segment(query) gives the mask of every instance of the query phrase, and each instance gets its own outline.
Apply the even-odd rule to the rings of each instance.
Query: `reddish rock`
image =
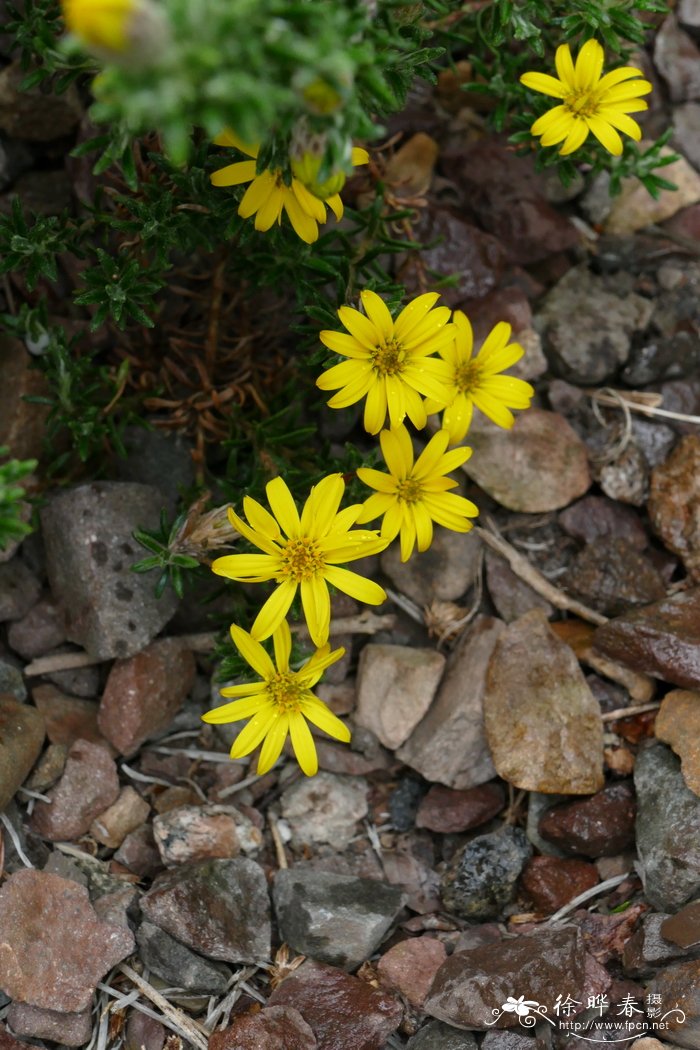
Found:
[[[96,702],[66,695],[52,684],[42,684],[32,689],[32,697],[37,708],[45,719],[47,736],[52,743],[69,747],[78,739],[86,740],[109,747],[108,742],[98,728],[97,720],[99,707]]]
[[[8,631],[8,640],[10,647],[24,658],[29,660],[44,654],[63,643],[66,637],[62,614],[57,606],[50,598],[44,597],[37,602],[22,619],[12,623]]]
[[[125,1050],[162,1050],[168,1035],[168,1030],[157,1020],[134,1008],[129,1014],[126,1026],[124,1040]]]
[[[634,843],[635,816],[636,812],[634,792],[630,782],[623,781],[611,784],[590,797],[555,806],[547,810],[540,821],[539,832],[545,839],[570,852],[590,857],[613,856]]]
[[[268,1006],[289,1005],[297,1009],[314,1032],[319,1050],[382,1050],[391,1034],[399,1027],[404,1011],[395,998],[340,970],[323,964],[307,961],[282,982],[274,991],[268,1001]]]
[[[143,878],[152,878],[162,869],[163,863],[153,835],[153,828],[151,823],[145,823],[126,836],[113,859],[135,874]]]
[[[700,901],[695,901],[682,908],[679,912],[672,916],[665,917],[660,929],[661,936],[667,941],[671,941],[683,949],[700,944]]]
[[[257,852],[262,845],[262,834],[249,818],[234,807],[222,805],[185,806],[171,810],[155,818],[153,828],[155,841],[166,867],[205,859],[234,857],[242,851],[248,853]]]
[[[590,543],[602,537],[609,537],[626,540],[635,550],[643,550],[648,544],[648,538],[638,515],[627,507],[605,497],[589,495],[569,506],[558,515],[558,522],[568,534],[585,543]]]
[[[237,1018],[227,1029],[215,1031],[209,1038],[209,1050],[315,1050],[319,1045],[313,1032],[302,1016],[299,1010],[291,1006],[269,1006],[257,1012],[246,1014]]]
[[[518,416],[512,429],[504,430],[488,423],[480,424],[469,432],[469,442],[475,452],[463,468],[470,478],[500,504],[508,509],[530,513],[546,512],[562,508],[587,491],[591,484],[586,447],[565,418],[557,413],[532,408]]]
[[[175,638],[156,641],[129,659],[115,662],[107,681],[99,712],[98,723],[101,731],[120,753],[128,757],[136,752],[148,738],[166,729],[182,705],[193,684],[196,668],[193,654]]]
[[[700,587],[695,587],[641,609],[616,618],[596,630],[593,637],[594,649],[628,666],[663,679],[685,689],[700,689]]]
[[[585,604],[608,616],[614,616],[663,598],[667,590],[662,577],[650,560],[640,553],[624,538],[602,537],[589,543],[580,551],[570,568],[566,581],[566,589]]]
[[[85,740],[77,740],[69,750],[63,775],[56,785],[49,793],[50,802],[38,801],[30,821],[32,829],[43,837],[52,841],[75,840],[88,831],[93,820],[115,801],[119,794],[120,788],[116,765],[106,748]]]
[[[575,897],[598,883],[600,879],[595,865],[580,860],[547,856],[539,856],[530,859],[523,872],[521,878],[522,885],[538,911],[544,914],[552,914]]]
[[[680,1007],[680,1011],[668,1017],[669,1027],[663,1034],[665,1039],[683,1047],[696,1048],[700,1043],[700,959],[668,966],[659,972],[648,987],[648,993],[660,995],[662,1003]]]
[[[7,1020],[16,1034],[23,1037],[46,1039],[68,1046],[81,1046],[89,1041],[92,1030],[92,1012],[89,1007],[79,1012],[63,1012],[55,1010],[40,1009],[34,1006],[15,1002],[10,1005],[7,1015]]]
[[[138,793],[133,787],[126,785],[121,791],[116,801],[93,821],[90,828],[90,833],[96,841],[112,849],[117,849],[122,843],[127,834],[139,827],[147,818],[150,811],[150,806]]]
[[[443,943],[430,936],[423,936],[402,941],[390,949],[382,956],[377,965],[377,970],[380,982],[387,990],[400,993],[415,1009],[420,1010],[423,1006],[437,971],[448,956]]]
[[[88,1007],[97,983],[109,970],[134,951],[134,937],[128,929],[100,922],[89,900],[87,889],[68,879],[31,869],[24,869],[10,876],[0,890],[0,988],[15,1001],[47,1010],[78,1013]]]
[[[688,435],[682,439],[665,461],[652,471],[648,509],[652,525],[668,549],[680,557],[691,577],[700,581],[700,436]]]
[[[29,773],[41,751],[45,734],[44,721],[40,713],[30,706],[18,702],[14,697],[0,693],[0,813],[4,810]]]
[[[10,1033],[4,1024],[0,1021],[0,1050],[26,1050],[27,1044],[16,1039]]]
[[[505,804],[504,792],[501,786],[495,783],[488,783],[463,791],[458,791],[439,785],[433,785],[420,803],[416,817],[416,827],[442,833],[460,833],[483,824],[499,813]]]

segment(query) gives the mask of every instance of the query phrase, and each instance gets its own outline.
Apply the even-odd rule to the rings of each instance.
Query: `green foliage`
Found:
[[[23,272],[28,289],[32,291],[41,277],[55,282],[58,276],[57,257],[61,252],[70,251],[79,256],[78,237],[67,215],[46,217],[34,217],[30,224],[25,217],[19,197],[14,197],[11,213],[7,215],[0,214],[0,273]]]
[[[162,287],[163,281],[154,268],[141,265],[137,259],[126,256],[114,256],[102,249],[97,249],[97,264],[85,272],[86,289],[77,295],[74,300],[77,305],[93,305],[97,307],[91,323],[92,330],[100,328],[109,316],[121,330],[130,318],[148,328],[155,324],[143,308],[152,307],[155,293]]]
[[[149,552],[150,556],[143,559],[132,566],[132,571],[139,573],[149,572],[158,568],[160,572],[155,588],[155,595],[160,598],[167,586],[171,585],[179,599],[184,596],[185,578],[183,570],[190,570],[198,568],[200,564],[197,559],[177,551],[175,546],[187,517],[187,511],[183,511],[169,526],[166,512],[162,511],[160,522],[160,528],[155,532],[139,529],[133,533],[134,539]]]
[[[27,90],[49,77],[53,77],[52,86],[57,93],[63,92],[80,75],[94,68],[94,63],[79,54],[68,56],[57,44],[63,28],[59,0],[24,0],[20,3],[9,1],[5,4],[9,19],[3,28],[11,41],[12,50],[18,52],[23,69],[28,71],[22,85]]]
[[[9,459],[0,463],[0,550],[6,549],[10,542],[21,538],[32,531],[31,526],[22,519],[22,504],[26,497],[25,490],[19,483],[36,469],[37,461],[33,459],[21,461],[16,459]],[[9,455],[9,449],[3,445],[0,449],[0,461]]]

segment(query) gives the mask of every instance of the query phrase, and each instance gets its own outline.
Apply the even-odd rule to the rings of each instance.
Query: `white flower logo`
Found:
[[[509,995],[506,1001],[501,1008],[504,1012],[511,1012],[516,1014],[520,1017],[525,1017],[529,1015],[531,1009],[536,1008],[540,1005],[535,1001],[525,1000],[525,996],[521,996],[517,999]]]

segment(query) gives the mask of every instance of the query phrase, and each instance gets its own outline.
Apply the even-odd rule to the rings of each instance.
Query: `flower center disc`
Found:
[[[456,368],[454,378],[454,384],[461,393],[471,393],[478,387],[480,379],[480,373],[477,361],[469,361],[469,362],[461,364]]]
[[[398,499],[406,503],[413,503],[420,500],[422,493],[420,482],[413,478],[409,477],[398,484]]]
[[[573,93],[568,96],[562,101],[566,108],[575,116],[588,117],[595,115],[598,105],[598,100],[595,93],[587,90]]]
[[[268,691],[275,705],[285,712],[298,711],[305,691],[296,680],[296,675],[292,672],[278,672],[273,678],[268,680]]]
[[[385,345],[376,348],[372,353],[372,362],[375,369],[382,375],[395,375],[403,370],[405,356],[405,352],[400,344],[394,338]]]
[[[282,575],[297,582],[312,578],[325,567],[325,562],[316,542],[306,538],[289,540],[282,554]]]

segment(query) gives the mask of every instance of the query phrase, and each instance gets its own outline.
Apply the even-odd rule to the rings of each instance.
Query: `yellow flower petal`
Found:
[[[327,476],[312,488],[302,512],[300,530],[302,534],[319,538],[325,535],[334,523],[346,486],[340,473]]]
[[[569,132],[559,152],[563,156],[570,154],[579,148],[585,141],[589,133],[587,123],[582,119],[576,119],[572,128]]]
[[[404,308],[397,317],[394,326],[396,338],[401,341],[405,340],[431,309],[440,297],[439,293],[432,292],[423,294],[415,299]]]
[[[386,592],[377,583],[349,570],[336,566],[328,566],[325,575],[328,582],[340,590],[362,602],[373,605],[379,605],[386,601]]]
[[[202,720],[209,724],[223,724],[238,721],[249,718],[254,715],[270,701],[267,692],[259,696],[254,696],[235,700],[230,703],[222,705],[207,712],[201,716]],[[264,683],[261,684],[264,689]]]
[[[221,696],[228,698],[248,698],[265,691],[267,687],[266,682],[257,682],[228,686],[224,687],[219,690]]]
[[[520,77],[520,82],[526,87],[532,90],[557,98],[564,98],[567,93],[567,88],[561,81],[555,78],[550,75],[537,72],[527,72]]]
[[[298,538],[300,531],[300,521],[295,502],[285,481],[278,476],[266,484],[266,494],[273,512],[279,524],[287,536],[291,539]]]
[[[387,411],[387,402],[384,381],[375,381],[368,390],[365,405],[363,422],[365,428],[371,435],[380,432],[385,420]]]
[[[236,580],[250,580],[254,582],[261,582],[272,578],[278,568],[278,560],[267,554],[255,555],[226,555],[214,560],[211,567],[214,573]]]
[[[283,538],[278,524],[274,517],[258,502],[249,496],[245,496],[243,502],[244,511],[249,522],[252,527],[257,533],[261,533],[271,541],[279,541]],[[277,551],[277,547],[272,548]]]
[[[238,185],[253,180],[256,175],[256,162],[252,160],[234,163],[212,173],[210,179],[213,186],[220,187],[225,187]]]
[[[252,751],[258,746],[278,717],[276,708],[271,702],[261,709],[241,731],[238,735],[230,751],[230,758],[236,759],[244,756]]]
[[[557,49],[555,56],[555,63],[556,69],[559,79],[569,90],[573,90],[575,77],[574,70],[574,65],[571,54],[570,48],[568,44],[562,44]]]
[[[325,330],[320,333],[319,338],[324,345],[333,351],[349,358],[361,360],[369,360],[369,353],[366,348],[358,346],[357,341],[350,335],[329,330]]]
[[[269,171],[264,171],[255,177],[253,181],[244,194],[238,209],[238,214],[243,218],[249,218],[270,199],[271,195],[276,192],[276,180]]]
[[[380,334],[383,340],[388,342],[393,337],[394,331],[394,324],[390,313],[385,303],[375,292],[368,290],[361,291],[360,297],[367,316]]]
[[[460,393],[449,407],[445,409],[442,420],[442,426],[448,430],[451,444],[456,444],[462,441],[466,435],[470,426],[473,412],[473,402]]]
[[[264,679],[268,679],[275,674],[275,668],[270,657],[264,648],[245,631],[236,625],[231,625],[230,630],[231,637],[240,654],[253,669]]]
[[[302,713],[291,713],[289,720],[289,727],[293,749],[300,767],[306,776],[314,776],[318,770],[318,761],[316,749],[313,738]]]
[[[281,671],[288,671],[292,645],[290,628],[286,620],[283,620],[273,633],[273,642],[276,667]]]
[[[387,494],[396,492],[396,483],[392,476],[371,468],[358,468],[357,475],[364,484],[375,489],[379,492]]]
[[[279,585],[265,603],[257,615],[250,632],[253,638],[262,640],[270,636],[285,617],[294,598],[297,588],[297,583],[285,578]]]
[[[429,514],[423,502],[415,502],[411,508],[413,513],[415,526],[418,551],[423,552],[429,548],[432,542],[433,536],[433,525]]]
[[[338,311],[339,319],[344,326],[359,343],[367,349],[372,350],[378,345],[378,333],[370,320],[354,308],[343,306]]]
[[[312,696],[302,702],[301,708],[304,716],[316,726],[331,736],[344,742],[349,742],[351,738],[351,733],[348,727],[328,709],[328,707],[317,698]]]
[[[596,86],[600,78],[604,60],[604,50],[598,41],[592,38],[584,43],[577,57],[575,67],[575,85],[578,90],[586,90]]]
[[[319,233],[317,220],[305,210],[293,194],[285,194],[284,206],[293,228],[297,235],[307,244],[313,243],[318,239]]]
[[[259,146],[254,144],[247,144],[235,134],[232,130],[227,128],[212,140],[215,145],[238,149],[241,152],[253,158],[257,158],[259,150]]]
[[[330,622],[330,597],[325,581],[317,577],[301,580],[301,595],[304,614],[310,636],[316,646],[323,646],[328,641]]]
[[[611,124],[596,116],[589,116],[585,118],[589,129],[603,146],[614,156],[620,156],[623,151],[623,143],[618,133],[611,125]]]
[[[261,750],[257,766],[257,773],[262,776],[273,767],[279,758],[289,731],[290,716],[285,712],[279,712],[269,728]]]
[[[410,436],[405,426],[400,426],[391,430],[383,430],[380,435],[380,444],[383,455],[392,477],[400,480],[406,478],[413,468],[414,459],[413,448]]]

